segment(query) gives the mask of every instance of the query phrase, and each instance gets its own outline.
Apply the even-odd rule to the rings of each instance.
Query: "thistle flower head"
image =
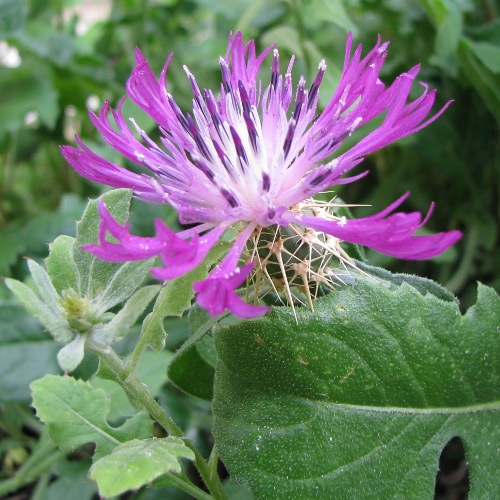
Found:
[[[373,49],[363,57],[361,45],[352,54],[352,35],[348,36],[343,70],[337,89],[323,111],[318,110],[319,91],[326,68],[323,60],[309,86],[302,76],[295,86],[291,75],[294,59],[290,60],[283,74],[278,50],[271,46],[257,55],[254,40],[244,44],[241,33],[230,35],[226,57],[220,58],[221,86],[217,92],[200,88],[193,74],[184,66],[193,94],[192,112],[182,112],[169,92],[166,79],[170,55],[158,80],[140,51],[136,50],[136,65],[127,84],[128,97],[157,122],[162,134],[157,144],[132,121],[132,127],[128,126],[122,114],[123,99],[115,111],[107,102],[97,116],[90,112],[91,120],[104,139],[126,158],[144,167],[144,173],[135,173],[112,163],[94,153],[77,137],[78,148],[62,146],[63,154],[76,171],[89,179],[112,186],[131,188],[137,197],[149,202],[170,204],[178,212],[181,223],[194,226],[176,233],[157,219],[155,237],[139,237],[130,233],[128,225],[118,224],[102,203],[99,245],[90,245],[86,249],[102,259],[118,262],[161,256],[162,266],[151,271],[160,280],[177,278],[197,266],[225,233],[233,234],[230,251],[204,280],[194,284],[198,303],[215,316],[227,309],[242,318],[263,315],[268,308],[256,304],[256,298],[267,290],[283,293],[291,302],[293,286],[301,289],[311,304],[311,284],[331,283],[329,261],[333,256],[345,264],[353,265],[341,242],[359,244],[402,259],[428,259],[440,254],[460,238],[460,232],[453,231],[423,236],[414,233],[426,223],[420,213],[395,212],[408,193],[375,215],[353,219],[340,215],[337,204],[314,201],[313,196],[334,186],[355,181],[368,172],[346,177],[369,154],[401,138],[417,132],[437,118],[448,105],[429,117],[436,95],[422,82],[422,94],[411,102],[409,93],[419,70],[417,66],[402,74],[388,87],[378,78],[389,46],[379,39]],[[381,123],[351,148],[338,152],[347,137],[381,114]],[[235,290],[246,282],[252,286],[255,304],[244,302]],[[266,59],[270,59],[270,83],[259,81],[259,72]]]

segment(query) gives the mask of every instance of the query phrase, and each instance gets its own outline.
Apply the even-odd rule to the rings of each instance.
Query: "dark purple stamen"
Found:
[[[264,192],[269,192],[270,188],[270,177],[267,173],[263,173],[262,180],[262,187]]]
[[[242,104],[243,111],[248,113],[247,114],[251,113],[250,112],[250,102],[248,94],[245,87],[241,80],[238,83],[238,87]]]
[[[274,50],[273,55],[272,67],[271,74],[271,86],[275,89],[276,89],[278,81],[279,75],[279,54],[277,50]]]
[[[215,149],[224,167],[230,176],[234,181],[235,178],[235,168],[232,164],[230,160],[222,148],[217,142],[213,140],[213,144]]]
[[[234,195],[227,190],[223,188],[221,188],[220,192],[226,200],[232,209],[238,206],[239,204],[237,200]]]
[[[319,173],[316,177],[309,181],[310,186],[314,187],[318,185],[322,182],[329,176],[331,172],[330,171],[326,171],[326,172]]]
[[[211,116],[213,124],[216,129],[218,134],[222,141],[223,141],[222,133],[227,139],[228,137],[227,133],[224,127],[217,108],[217,104],[215,99],[211,91],[205,90],[204,94],[207,107]]]
[[[304,103],[305,97],[305,93],[304,86],[305,88],[305,83],[304,79],[301,78],[297,87],[297,91],[294,110],[293,113],[293,118],[296,122],[297,121],[301,111],[302,105]]]
[[[201,136],[200,133],[195,124],[194,121],[189,113],[186,113],[185,118],[188,127],[187,131],[195,141],[195,142],[203,156],[211,162],[213,158],[205,142]]]
[[[243,84],[243,82],[239,81],[238,84],[242,105],[243,112],[243,116],[246,124],[249,135],[250,141],[253,149],[256,154],[257,152],[257,140],[258,136],[254,122],[251,116],[251,107],[249,98],[246,90]]]
[[[210,114],[213,115],[215,114],[218,115],[217,103],[215,99],[211,90],[204,89],[204,96],[206,104]]]
[[[167,100],[173,111],[177,119],[185,131],[189,132],[189,125],[184,116],[182,112],[173,98],[169,95],[167,95]]]
[[[290,121],[286,137],[284,143],[283,147],[284,153],[284,158],[286,159],[289,153],[292,143],[295,131],[296,125],[296,121],[294,119],[290,120]]]
[[[236,152],[240,160],[240,164],[244,173],[245,170],[244,166],[249,164],[247,156],[241,139],[237,133],[233,126],[230,126],[230,130],[236,150]]]
[[[225,60],[221,58],[220,58],[219,62],[220,64],[222,76],[222,84],[224,89],[226,93],[232,93],[231,77],[229,68]]]
[[[214,180],[215,175],[208,165],[200,158],[194,157],[187,152],[186,152],[188,157],[195,166],[214,184],[216,184]]]
[[[207,118],[207,116],[205,106],[203,106],[203,101],[201,93],[197,84],[196,80],[186,67],[185,68],[186,73],[187,71],[188,78],[190,81],[191,86],[194,97],[194,99],[198,107],[206,118]]]
[[[254,123],[251,117],[245,113],[244,114],[244,118],[247,128],[251,145],[254,152],[255,153],[259,152],[258,151],[258,136],[256,128]]]
[[[308,94],[308,99],[307,110],[310,110],[317,94],[320,86],[322,82],[326,67],[326,66],[322,60],[319,66],[318,72]]]
[[[221,58],[220,63],[222,75],[222,85],[225,93],[231,95],[232,102],[235,109],[239,108],[237,105],[238,101],[235,94],[231,81],[231,76],[229,68],[225,60]]]

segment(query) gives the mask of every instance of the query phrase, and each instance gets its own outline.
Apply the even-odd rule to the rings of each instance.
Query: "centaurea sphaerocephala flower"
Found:
[[[375,215],[354,220],[338,214],[338,204],[313,200],[313,196],[333,186],[355,181],[367,173],[344,177],[369,154],[395,141],[418,131],[436,119],[447,106],[428,118],[436,96],[425,84],[419,97],[411,102],[408,95],[420,68],[414,67],[387,86],[378,78],[389,46],[379,39],[373,49],[363,57],[361,45],[352,53],[352,35],[348,36],[343,71],[337,89],[323,111],[318,112],[318,94],[326,67],[323,60],[311,85],[307,87],[302,76],[294,89],[291,74],[294,58],[289,62],[285,74],[280,73],[279,51],[270,46],[257,56],[253,40],[244,44],[241,33],[230,36],[226,57],[220,59],[222,81],[219,94],[207,89],[202,91],[188,68],[184,68],[193,92],[192,113],[183,113],[168,90],[166,78],[170,55],[158,80],[140,51],[136,50],[136,65],[127,84],[128,97],[159,124],[161,135],[160,144],[156,144],[132,121],[136,133],[132,132],[122,115],[123,99],[115,111],[106,103],[98,115],[90,113],[91,120],[106,142],[128,159],[144,167],[147,173],[135,173],[114,164],[95,154],[77,138],[80,150],[66,145],[61,151],[73,168],[88,179],[116,187],[132,189],[137,197],[146,201],[170,204],[178,212],[180,222],[196,226],[176,233],[158,219],[154,237],[132,236],[128,226],[117,223],[102,202],[99,244],[85,249],[106,261],[121,262],[161,256],[163,266],[152,269],[153,276],[161,280],[177,278],[200,264],[212,247],[229,231],[233,236],[231,249],[206,278],[194,285],[198,303],[215,316],[227,309],[241,318],[263,315],[269,309],[256,303],[258,296],[272,289],[292,300],[291,285],[297,285],[310,303],[310,283],[328,283],[329,261],[333,255],[344,264],[355,265],[340,244],[344,241],[365,246],[402,259],[428,259],[440,254],[462,237],[458,230],[430,235],[414,235],[425,222],[420,213],[395,212],[408,195],[403,196]],[[346,138],[378,115],[384,115],[380,125],[346,151],[336,154]],[[263,86],[257,75],[268,55],[270,59],[270,85]],[[253,304],[246,303],[235,291],[246,281],[253,293]]]

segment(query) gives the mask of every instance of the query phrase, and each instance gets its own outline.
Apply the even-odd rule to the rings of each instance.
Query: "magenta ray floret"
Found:
[[[176,233],[157,220],[155,237],[140,237],[130,234],[129,227],[116,222],[102,202],[99,208],[101,223],[98,245],[88,245],[85,250],[114,263],[160,256],[163,265],[152,269],[153,276],[162,280],[176,278],[196,267],[228,229],[237,232],[232,248],[206,279],[194,285],[198,303],[215,316],[227,309],[242,318],[263,315],[268,308],[245,303],[235,291],[255,273],[269,277],[259,253],[247,251],[247,263],[239,268],[241,257],[255,237],[270,227],[289,227],[305,242],[315,241],[345,262],[349,259],[338,244],[342,241],[360,244],[402,259],[426,259],[438,255],[462,237],[458,230],[419,237],[415,232],[425,224],[420,213],[393,213],[408,196],[404,195],[384,210],[372,216],[349,220],[315,204],[311,197],[332,186],[355,181],[368,172],[345,177],[367,155],[430,124],[445,110],[449,103],[429,118],[436,94],[422,82],[422,93],[413,101],[408,98],[419,69],[418,65],[402,74],[388,87],[378,78],[387,53],[388,43],[378,42],[363,59],[361,45],[352,53],[352,36],[348,35],[343,71],[338,87],[323,111],[318,113],[318,95],[327,64],[320,62],[316,76],[309,88],[302,76],[294,91],[291,74],[294,58],[289,62],[286,72],[281,74],[279,52],[272,45],[257,56],[254,42],[243,43],[242,34],[230,35],[227,55],[219,60],[222,77],[220,91],[202,90],[188,68],[184,68],[193,93],[192,113],[183,113],[168,90],[166,76],[171,54],[157,80],[140,50],[136,50],[136,64],[127,83],[127,95],[159,124],[161,135],[160,144],[155,143],[132,121],[132,130],[122,115],[123,99],[115,111],[106,102],[98,115],[90,113],[91,120],[106,142],[128,159],[142,166],[147,173],[133,173],[96,155],[77,138],[79,149],[64,145],[62,153],[75,170],[89,179],[115,187],[128,187],[142,200],[157,203],[168,203],[176,209],[182,223],[197,224],[193,228]],[[336,154],[345,139],[372,119],[383,114],[381,124],[345,152]],[[272,53],[270,83],[264,89],[258,75],[265,58]],[[266,242],[272,253],[280,252],[278,241]],[[282,268],[284,280],[286,263],[276,260]],[[294,262],[294,273],[304,271]],[[108,234],[114,237],[114,243],[107,239]]]

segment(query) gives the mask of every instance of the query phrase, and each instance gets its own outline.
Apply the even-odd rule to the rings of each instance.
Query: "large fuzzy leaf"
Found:
[[[452,437],[459,436],[463,441],[470,470],[471,486],[470,498],[493,498],[499,470],[498,446],[499,438],[500,300],[492,289],[479,285],[477,304],[463,316],[454,302],[440,300],[432,294],[424,295],[406,283],[393,289],[366,282],[359,282],[317,302],[316,315],[302,309],[298,311],[298,325],[288,308],[278,308],[264,318],[220,329],[215,337],[218,354],[214,407],[216,440],[219,453],[234,478],[249,485],[257,498],[432,498],[441,450]]]

